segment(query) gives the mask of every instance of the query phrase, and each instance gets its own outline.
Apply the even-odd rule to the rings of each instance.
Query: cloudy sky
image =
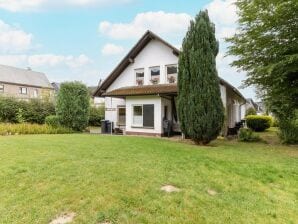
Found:
[[[232,35],[235,31],[237,20],[236,10],[232,0],[110,0],[0,0],[0,64],[10,65],[23,68],[30,67],[34,70],[46,73],[50,81],[79,80],[89,85],[97,85],[99,79],[104,79],[119,62],[145,31],[149,29],[177,47],[181,46],[182,41],[190,21],[201,9],[208,9],[210,17],[216,25],[216,34],[220,44],[220,52],[217,58],[217,64],[219,75],[238,88],[245,77],[245,73],[238,73],[235,68],[230,68],[229,63],[234,59],[230,57],[224,57],[227,45],[222,38]],[[255,97],[254,91],[250,88],[239,90],[247,97]]]

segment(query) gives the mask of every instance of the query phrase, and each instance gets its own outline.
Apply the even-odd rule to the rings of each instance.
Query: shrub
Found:
[[[246,116],[251,115],[256,115],[257,114],[255,109],[251,107],[247,109],[245,114]]]
[[[49,125],[33,124],[27,123],[13,124],[5,123],[1,123],[0,126],[0,135],[6,135],[25,134],[59,134],[74,133],[71,129],[59,126],[60,127],[54,127]]]
[[[239,131],[238,137],[239,141],[246,142],[255,142],[260,141],[260,138],[258,134],[254,133],[251,129],[245,128],[241,128]]]
[[[45,119],[45,124],[49,125],[53,127],[59,127],[60,125],[58,116],[54,115],[49,115],[51,116],[47,116]]]
[[[267,129],[271,126],[272,120],[270,116],[256,115],[249,115],[247,116],[246,117],[246,122],[248,127],[252,129],[252,130],[257,132],[261,132]]]
[[[297,144],[298,142],[298,110],[296,110],[296,112],[295,119],[289,119],[281,121],[280,120],[279,126],[280,130],[279,131],[279,135],[281,139],[282,143],[287,144]]]
[[[101,120],[104,119],[104,107],[102,106],[103,107],[94,108],[96,107],[91,107],[90,110],[89,122],[89,126],[101,126]]]
[[[279,122],[276,118],[272,118],[271,128],[272,127],[279,127]]]
[[[57,99],[56,112],[59,118],[60,124],[64,126],[72,129],[78,131],[82,131],[87,127],[89,118],[90,100],[89,93],[87,87],[83,84],[79,82],[66,82],[61,84]]]
[[[0,122],[20,123],[25,121],[31,123],[36,123],[43,124],[45,121],[45,117],[51,115],[55,114],[55,108],[53,103],[37,99],[33,99],[28,101],[19,100],[14,98],[4,97],[0,97]]]

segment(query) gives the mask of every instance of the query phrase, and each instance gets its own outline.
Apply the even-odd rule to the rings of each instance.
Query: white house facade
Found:
[[[177,82],[178,70],[178,58],[180,51],[150,31],[147,31],[138,42],[112,72],[102,83],[95,92],[94,96],[101,97],[105,97],[105,119],[113,122],[115,128],[120,129],[126,134],[142,134],[160,136],[164,134],[164,121],[170,121],[172,130],[176,132],[180,131],[176,107],[176,99],[178,92]],[[221,79],[220,84],[221,95],[223,103],[226,109],[228,126],[230,128],[234,128],[237,122],[241,121],[241,112],[240,107],[246,101],[237,89]]]

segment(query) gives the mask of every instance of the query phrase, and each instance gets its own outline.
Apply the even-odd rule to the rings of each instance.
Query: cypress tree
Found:
[[[215,37],[215,25],[209,20],[208,11],[200,11],[200,12],[191,23],[182,45],[183,49],[179,56],[179,64],[178,85],[179,91],[177,103],[178,107],[178,112],[181,129],[184,134],[188,136],[198,144],[207,144],[218,136],[223,126],[224,120],[224,109],[220,93],[220,86],[219,79],[216,68],[216,56],[218,53],[218,43]]]

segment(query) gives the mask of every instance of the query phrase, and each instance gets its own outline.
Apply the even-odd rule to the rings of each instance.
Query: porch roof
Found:
[[[102,94],[104,96],[112,96],[116,97],[129,96],[148,95],[166,94],[167,95],[171,94],[172,95],[177,95],[177,93],[178,89],[177,84],[157,84],[155,85],[150,85],[134,86],[124,87],[107,92]]]

